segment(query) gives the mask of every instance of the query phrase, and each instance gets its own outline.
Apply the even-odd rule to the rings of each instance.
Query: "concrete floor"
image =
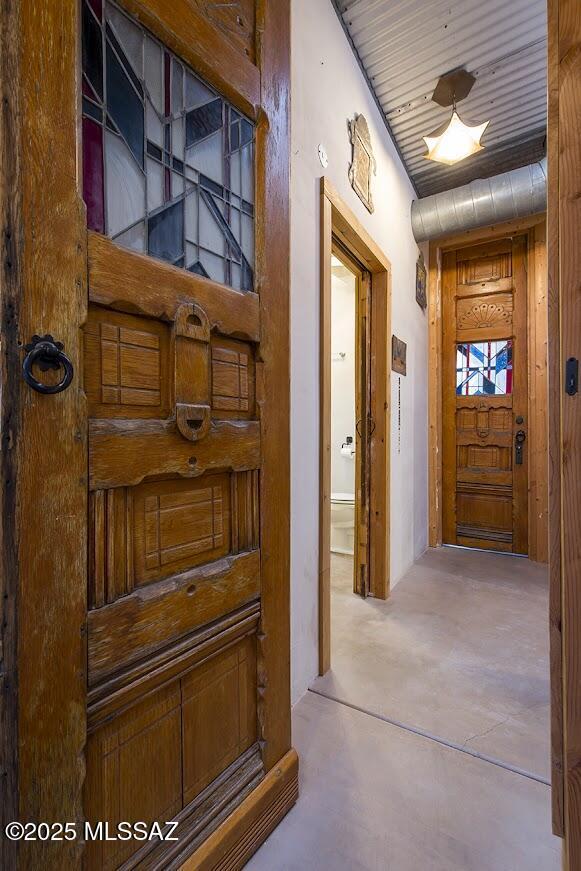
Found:
[[[301,795],[299,802],[248,865],[252,871],[294,869],[385,869],[405,871],[559,871],[561,842],[550,833],[548,644],[546,627],[548,609],[546,569],[518,558],[451,549],[429,550],[396,586],[389,601],[362,600],[351,593],[351,560],[333,556],[332,601],[332,672],[318,680],[293,710],[293,742],[301,757]]]

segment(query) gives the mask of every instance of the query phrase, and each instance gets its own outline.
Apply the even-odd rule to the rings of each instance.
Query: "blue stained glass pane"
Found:
[[[174,263],[183,257],[183,199],[179,201],[150,217],[148,223],[148,254]]]
[[[201,140],[218,131],[222,126],[222,99],[217,99],[187,113],[186,118],[186,146],[189,146]]]
[[[144,106],[109,43],[107,49],[107,108],[113,120],[124,137],[132,153],[141,167],[144,162]]]
[[[459,343],[456,347],[456,356],[457,360],[456,393],[460,395],[507,395],[512,393],[512,340],[493,340],[477,343]]]
[[[82,12],[82,52],[83,70],[99,98],[103,96],[103,58],[101,29],[87,3],[85,1]]]

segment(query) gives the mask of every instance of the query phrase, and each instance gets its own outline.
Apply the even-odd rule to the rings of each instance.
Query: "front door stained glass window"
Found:
[[[456,395],[508,395],[512,393],[512,340],[502,340],[473,343],[457,343],[456,386]]]
[[[145,253],[241,290],[253,290],[254,240],[254,124],[238,112],[138,24],[113,4],[102,0],[83,0],[83,186],[89,228],[107,235],[126,248]]]

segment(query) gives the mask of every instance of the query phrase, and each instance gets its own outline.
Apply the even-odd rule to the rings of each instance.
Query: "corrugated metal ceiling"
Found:
[[[411,178],[421,197],[541,159],[545,152],[546,106],[546,0],[370,0],[332,0],[384,113]],[[463,66],[477,78],[472,91],[457,107],[461,116],[468,124],[491,120],[482,140],[485,150],[451,168],[424,160],[425,144],[421,137],[430,133],[450,116],[450,110],[432,102],[431,96],[440,75]]]

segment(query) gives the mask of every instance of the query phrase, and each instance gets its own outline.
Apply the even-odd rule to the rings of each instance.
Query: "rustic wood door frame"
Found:
[[[429,515],[429,545],[436,548],[442,544],[443,496],[442,375],[442,259],[445,252],[525,233],[528,241],[528,286],[527,293],[529,397],[527,447],[529,454],[529,521],[528,526],[529,558],[542,562],[548,562],[548,421],[546,397],[547,387],[547,308],[546,229],[545,214],[538,214],[529,217],[431,241],[429,245],[428,313],[429,371],[428,375]]]
[[[581,540],[579,534],[579,517],[581,510],[581,396],[567,394],[565,382],[566,360],[581,359],[581,308],[579,302],[581,194],[581,8],[576,0],[548,0],[548,180],[549,376],[550,551],[551,723],[553,831],[564,839],[563,871],[578,871],[581,867],[581,713],[580,686],[581,664]]]
[[[330,537],[331,511],[331,397],[330,377],[331,351],[331,256],[334,236],[371,275],[371,412],[375,425],[371,441],[370,518],[369,526],[370,594],[376,598],[387,599],[390,586],[389,565],[390,551],[389,506],[390,430],[391,295],[391,264],[355,215],[340,197],[330,181],[323,176],[320,191],[321,224],[320,355],[320,488],[319,511],[319,673],[323,674],[330,668],[331,650]]]
[[[85,764],[87,675],[86,623],[87,591],[87,495],[88,439],[81,331],[87,312],[87,229],[79,175],[80,69],[80,3],[76,0],[39,5],[31,0],[22,0],[7,7],[0,22],[0,84],[2,91],[2,121],[0,125],[1,303],[2,450],[0,454],[2,693],[0,710],[2,765],[2,829],[9,820],[75,823],[80,834],[75,840],[12,842],[0,837],[0,866],[8,868],[76,868],[82,865],[83,784]],[[259,667],[259,717],[266,777],[189,860],[196,870],[245,862],[297,798],[297,755],[291,747],[289,577],[290,530],[289,257],[289,172],[290,2],[257,2],[256,40],[259,64],[244,55],[191,4],[148,0],[117,0],[255,122],[262,160],[257,160],[257,280],[260,297],[261,342],[260,415],[263,438],[261,534],[263,559]],[[76,371],[71,388],[56,396],[37,395],[22,381],[23,346],[35,334],[51,333],[63,343]],[[187,37],[193,30],[204,37],[199,44]],[[276,499],[277,512],[266,509]]]

